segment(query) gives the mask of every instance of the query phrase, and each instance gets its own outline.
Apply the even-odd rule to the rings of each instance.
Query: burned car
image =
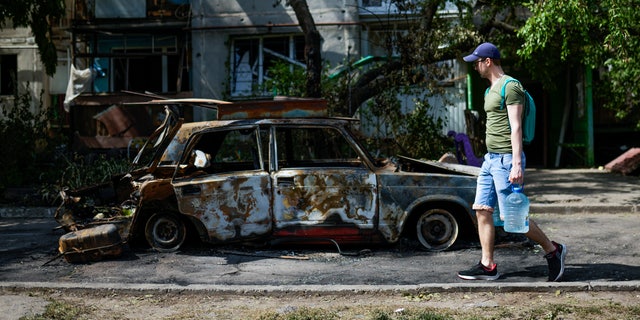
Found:
[[[475,216],[470,207],[474,199],[477,168],[460,165],[410,159],[405,157],[377,160],[368,153],[353,133],[354,119],[326,117],[325,104],[322,100],[304,99],[247,103],[243,104],[201,99],[155,100],[148,103],[165,104],[165,120],[149,139],[134,161],[138,167],[111,183],[114,206],[100,206],[110,201],[90,200],[98,192],[68,191],[63,194],[64,202],[56,213],[56,220],[69,232],[105,224],[116,224],[123,242],[139,240],[159,251],[176,251],[183,245],[188,234],[196,234],[202,241],[215,244],[282,239],[296,241],[329,239],[337,243],[396,243],[403,237],[415,238],[426,250],[440,251],[450,248],[462,234],[475,235]],[[201,122],[185,123],[179,118],[176,106],[193,104],[215,109],[218,120]]]

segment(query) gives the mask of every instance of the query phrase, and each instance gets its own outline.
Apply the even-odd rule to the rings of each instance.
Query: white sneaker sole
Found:
[[[497,280],[500,276],[500,274],[498,272],[496,275],[492,276],[485,275],[479,276],[467,276],[458,274],[457,276],[462,279],[467,280],[486,280],[490,281]]]

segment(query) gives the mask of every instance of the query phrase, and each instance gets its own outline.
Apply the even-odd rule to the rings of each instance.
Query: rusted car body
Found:
[[[461,234],[475,234],[475,217],[471,207],[474,197],[477,168],[466,166],[405,158],[375,160],[353,134],[354,119],[323,117],[324,105],[316,100],[297,100],[287,105],[275,102],[240,106],[219,101],[192,99],[150,102],[167,104],[165,121],[153,134],[134,162],[139,167],[113,181],[115,206],[88,205],[89,191],[64,193],[64,202],[56,214],[56,219],[66,229],[71,231],[105,223],[117,223],[124,240],[142,240],[158,251],[174,251],[182,246],[188,233],[196,233],[202,241],[214,244],[282,239],[307,241],[329,239],[338,243],[395,243],[404,236],[414,237],[428,250],[444,250],[451,247]],[[219,120],[202,122],[183,123],[174,107],[181,104],[200,105],[216,109]]]

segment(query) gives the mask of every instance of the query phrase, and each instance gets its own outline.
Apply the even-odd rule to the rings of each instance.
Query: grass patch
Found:
[[[345,319],[349,319],[354,315],[352,310],[342,310],[347,314],[340,314],[336,311],[319,308],[300,308],[295,310],[276,312],[269,312],[261,315],[256,319],[263,320],[322,320]],[[374,310],[364,313],[358,312],[357,319],[380,320],[451,320],[456,319],[451,316],[446,314],[448,312],[436,312],[428,307],[427,309],[401,310],[392,311]]]
[[[258,320],[327,320],[340,319],[336,313],[332,311],[316,308],[296,308],[298,309],[286,310],[279,312],[270,312],[259,316]]]
[[[50,304],[46,308],[44,313],[40,315],[35,315],[31,316],[21,317],[20,320],[64,320],[89,319],[85,317],[88,313],[86,308],[75,306],[65,302],[55,301],[52,300]]]

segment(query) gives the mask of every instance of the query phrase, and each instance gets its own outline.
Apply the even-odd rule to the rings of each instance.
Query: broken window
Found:
[[[235,96],[268,95],[263,86],[265,82],[270,78],[269,69],[275,66],[277,62],[283,62],[298,66],[305,67],[304,60],[304,38],[301,34],[300,36],[277,36],[234,39],[232,47],[232,59],[231,94]]]
[[[17,55],[0,55],[0,95],[13,95],[15,92],[16,86],[15,88],[17,73]]]
[[[279,168],[304,167],[320,167],[324,166],[333,167],[359,167],[362,165],[357,153],[341,133],[337,130],[333,128],[291,128],[283,127],[276,129]]]
[[[94,35],[87,35],[81,40],[90,46],[90,54],[80,54],[76,55],[85,58],[83,64],[91,67],[95,72],[93,92],[118,92],[124,90],[143,92],[147,91],[159,93],[190,91],[190,82],[188,78],[188,67],[186,47],[181,47],[183,42],[178,35],[114,35],[106,34]]]
[[[382,0],[362,0],[362,5],[365,7],[378,7],[382,6]]]
[[[258,130],[255,128],[246,128],[244,129],[239,129],[209,132],[201,135],[198,140],[193,150],[198,150],[204,153],[209,161],[206,168],[200,168],[208,174],[255,170],[259,170],[263,169],[262,159],[259,144]]]

